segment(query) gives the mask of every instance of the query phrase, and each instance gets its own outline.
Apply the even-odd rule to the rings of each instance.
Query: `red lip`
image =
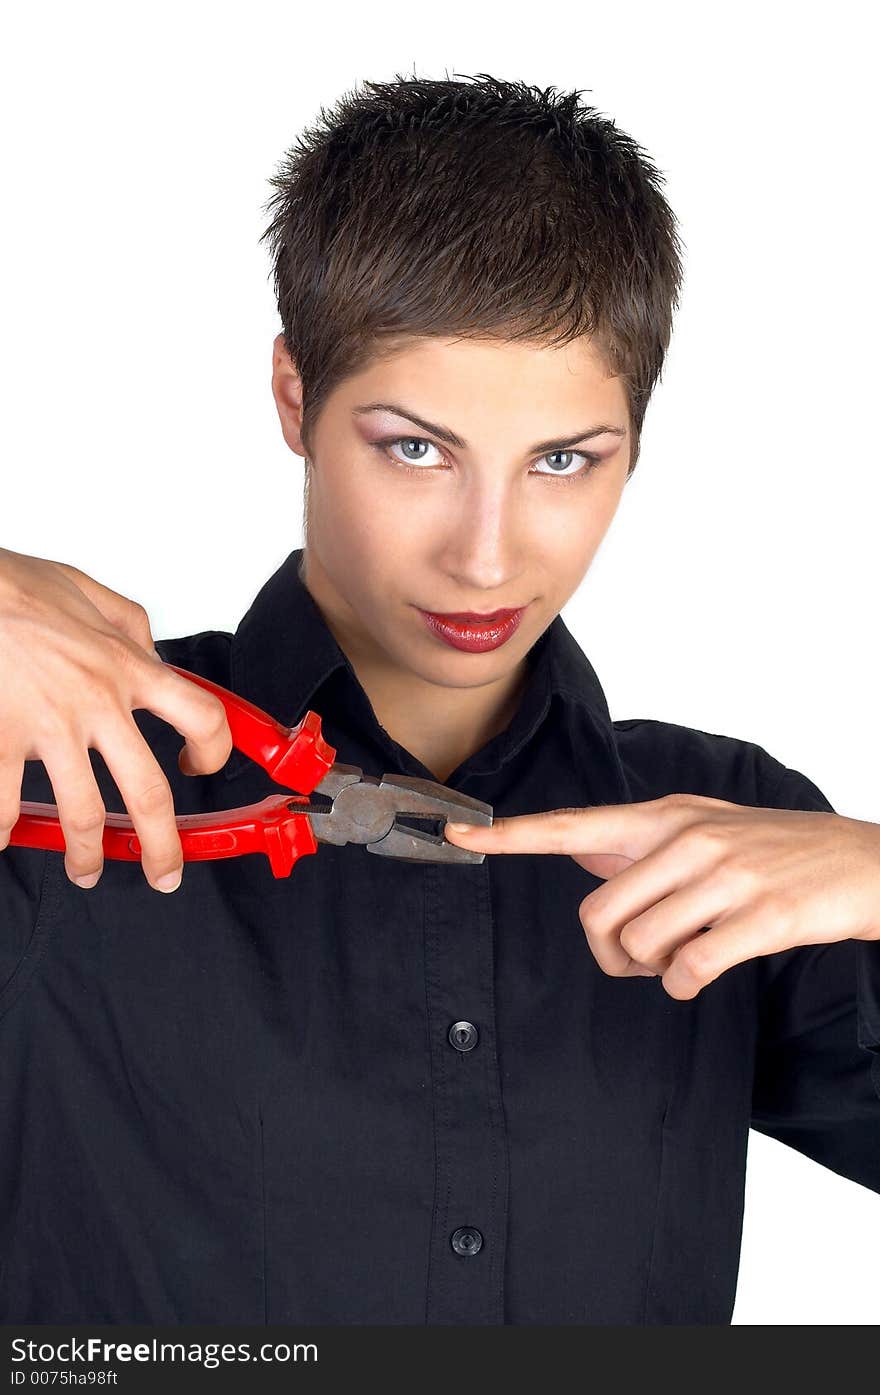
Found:
[[[525,607],[501,609],[488,613],[469,612],[455,613],[425,612],[437,616],[440,620],[450,621],[462,624],[486,624],[505,620]]]
[[[484,652],[494,649],[505,643],[515,634],[526,606],[511,610],[496,611],[491,614],[442,614],[425,611],[418,608],[427,626],[435,637],[454,648],[473,653]]]

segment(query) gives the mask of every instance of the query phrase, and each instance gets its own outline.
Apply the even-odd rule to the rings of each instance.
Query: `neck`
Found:
[[[327,626],[351,664],[379,722],[392,739],[409,752],[442,784],[467,759],[509,724],[517,708],[527,677],[527,659],[496,682],[469,688],[455,688],[432,683],[398,667],[362,633],[350,608],[339,594],[313,553],[304,550],[299,576],[318,607]]]

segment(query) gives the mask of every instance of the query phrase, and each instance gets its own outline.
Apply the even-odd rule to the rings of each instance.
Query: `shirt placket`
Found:
[[[424,956],[427,1023],[430,1044],[436,1168],[426,1313],[428,1324],[502,1324],[504,1320],[504,1268],[508,1210],[509,1171],[497,1049],[494,986],[494,934],[489,858],[483,864],[450,868],[425,866]]]

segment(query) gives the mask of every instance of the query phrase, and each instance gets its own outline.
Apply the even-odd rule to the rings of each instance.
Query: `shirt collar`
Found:
[[[399,761],[401,772],[414,761],[380,726],[349,659],[338,644],[299,572],[304,549],[294,549],[261,588],[231,638],[231,689],[290,727],[297,724],[326,680],[338,670],[346,670],[365,721],[372,723],[380,740]],[[469,767],[471,773],[488,774],[501,766],[528,742],[548,713],[553,696],[587,715],[615,771],[622,798],[626,798],[626,784],[616,747],[614,730],[605,695],[594,669],[558,614],[529,651],[530,674],[517,710],[505,731],[490,740]],[[237,776],[251,761],[235,749],[224,769],[228,779]]]

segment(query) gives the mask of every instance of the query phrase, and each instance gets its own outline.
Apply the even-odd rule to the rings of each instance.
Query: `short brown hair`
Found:
[[[608,119],[580,103],[581,89],[563,94],[482,74],[442,79],[397,76],[392,82],[368,82],[346,94],[288,149],[270,183],[275,191],[264,207],[272,219],[259,240],[269,239],[283,339],[303,382],[303,443],[328,392],[382,353],[413,337],[471,337],[559,344],[588,333],[626,389],[632,433],[630,474],[636,463],[645,409],[663,365],[681,285],[681,243],[673,213],[661,192],[663,177],[639,145]]]

